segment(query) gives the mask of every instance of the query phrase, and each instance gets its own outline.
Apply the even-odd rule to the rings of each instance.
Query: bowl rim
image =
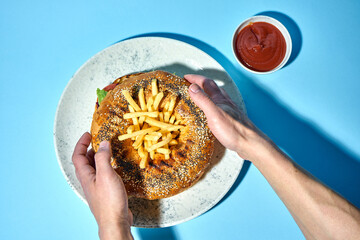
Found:
[[[291,37],[288,31],[284,25],[281,22],[274,18],[268,16],[262,15],[258,15],[247,18],[238,25],[233,34],[232,41],[232,51],[237,62],[246,70],[253,73],[260,74],[267,74],[272,73],[282,68],[286,64],[290,57],[292,49],[292,42]],[[281,63],[273,69],[269,71],[263,72],[258,71],[250,69],[241,63],[236,53],[236,41],[238,34],[244,27],[248,26],[250,22],[266,22],[273,25],[275,27],[280,31],[284,38],[286,43],[286,52],[284,57]]]

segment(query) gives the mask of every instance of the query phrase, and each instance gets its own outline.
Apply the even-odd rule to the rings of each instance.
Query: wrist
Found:
[[[244,125],[239,123],[238,129],[241,133],[240,135],[241,137],[238,142],[236,151],[241,158],[248,160],[255,164],[255,165],[271,152],[276,149],[274,143],[263,133],[252,124],[250,122],[249,126]]]
[[[122,222],[110,223],[105,223],[99,224],[99,236],[101,240],[126,239],[133,239],[131,234],[131,230],[130,225],[128,221],[120,221]]]

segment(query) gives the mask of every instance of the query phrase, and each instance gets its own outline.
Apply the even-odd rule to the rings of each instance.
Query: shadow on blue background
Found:
[[[244,99],[250,119],[278,145],[288,153],[294,160],[298,164],[322,182],[343,196],[348,200],[358,207],[360,207],[360,159],[352,155],[319,130],[311,123],[303,119],[288,109],[269,93],[260,86],[252,79],[243,74],[237,67],[219,51],[206,43],[191,37],[173,33],[149,33],[134,36],[130,38],[145,37],[162,37],[174,39],[188,43],[200,49],[208,54],[221,64],[236,83],[240,90]],[[175,231],[174,227],[160,229],[139,229],[139,233],[142,238],[146,239],[157,236],[164,236],[164,239],[176,239]],[[226,200],[239,185],[245,176],[250,164],[249,162],[245,161],[244,166],[238,178],[233,186],[219,204]],[[298,50],[299,52],[301,48],[301,41]],[[298,56],[294,55],[292,61]]]
[[[288,16],[282,13],[274,11],[266,11],[255,14],[257,15],[263,15],[274,18],[283,24],[288,31],[290,35],[292,42],[292,51],[290,57],[288,61],[284,67],[285,67],[292,63],[296,58],[299,54],[302,46],[302,35],[299,27],[293,19],[292,19]]]
[[[148,239],[175,240],[177,239],[176,234],[175,227],[168,227],[164,228],[146,228],[148,229],[142,228],[138,228],[137,231],[140,236],[141,239],[143,240]]]

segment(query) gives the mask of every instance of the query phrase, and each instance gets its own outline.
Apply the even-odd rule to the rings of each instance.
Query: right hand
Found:
[[[251,160],[253,151],[252,152],[250,142],[255,138],[259,137],[261,133],[248,118],[244,112],[239,109],[224,90],[218,87],[214,80],[212,80],[200,75],[194,75],[190,74],[183,77],[191,83],[192,83],[189,89],[190,96],[196,105],[203,110],[207,118],[209,128],[223,146],[238,153],[243,159]]]
[[[235,151],[244,159],[250,160],[264,176],[287,207],[307,239],[357,239],[360,234],[360,211],[354,206],[346,200],[313,178],[307,173],[300,168],[284,153],[263,133],[254,126],[244,113],[240,111],[224,91],[218,87],[214,81],[198,75],[184,75],[185,79],[192,83],[189,89],[189,93],[192,99],[203,111],[207,117],[208,125],[214,135],[225,147]]]

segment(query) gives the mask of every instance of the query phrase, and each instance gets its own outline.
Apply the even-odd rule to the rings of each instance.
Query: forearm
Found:
[[[250,159],[264,176],[279,196],[286,206],[305,235],[309,239],[354,239],[360,237],[360,215],[359,210],[340,196],[316,180],[304,171],[299,168],[280,150],[269,140],[257,134],[250,138],[250,152],[252,152]]]
[[[131,229],[129,224],[127,223],[116,223],[118,224],[99,225],[99,236],[101,240],[133,240],[133,237],[131,233]]]

